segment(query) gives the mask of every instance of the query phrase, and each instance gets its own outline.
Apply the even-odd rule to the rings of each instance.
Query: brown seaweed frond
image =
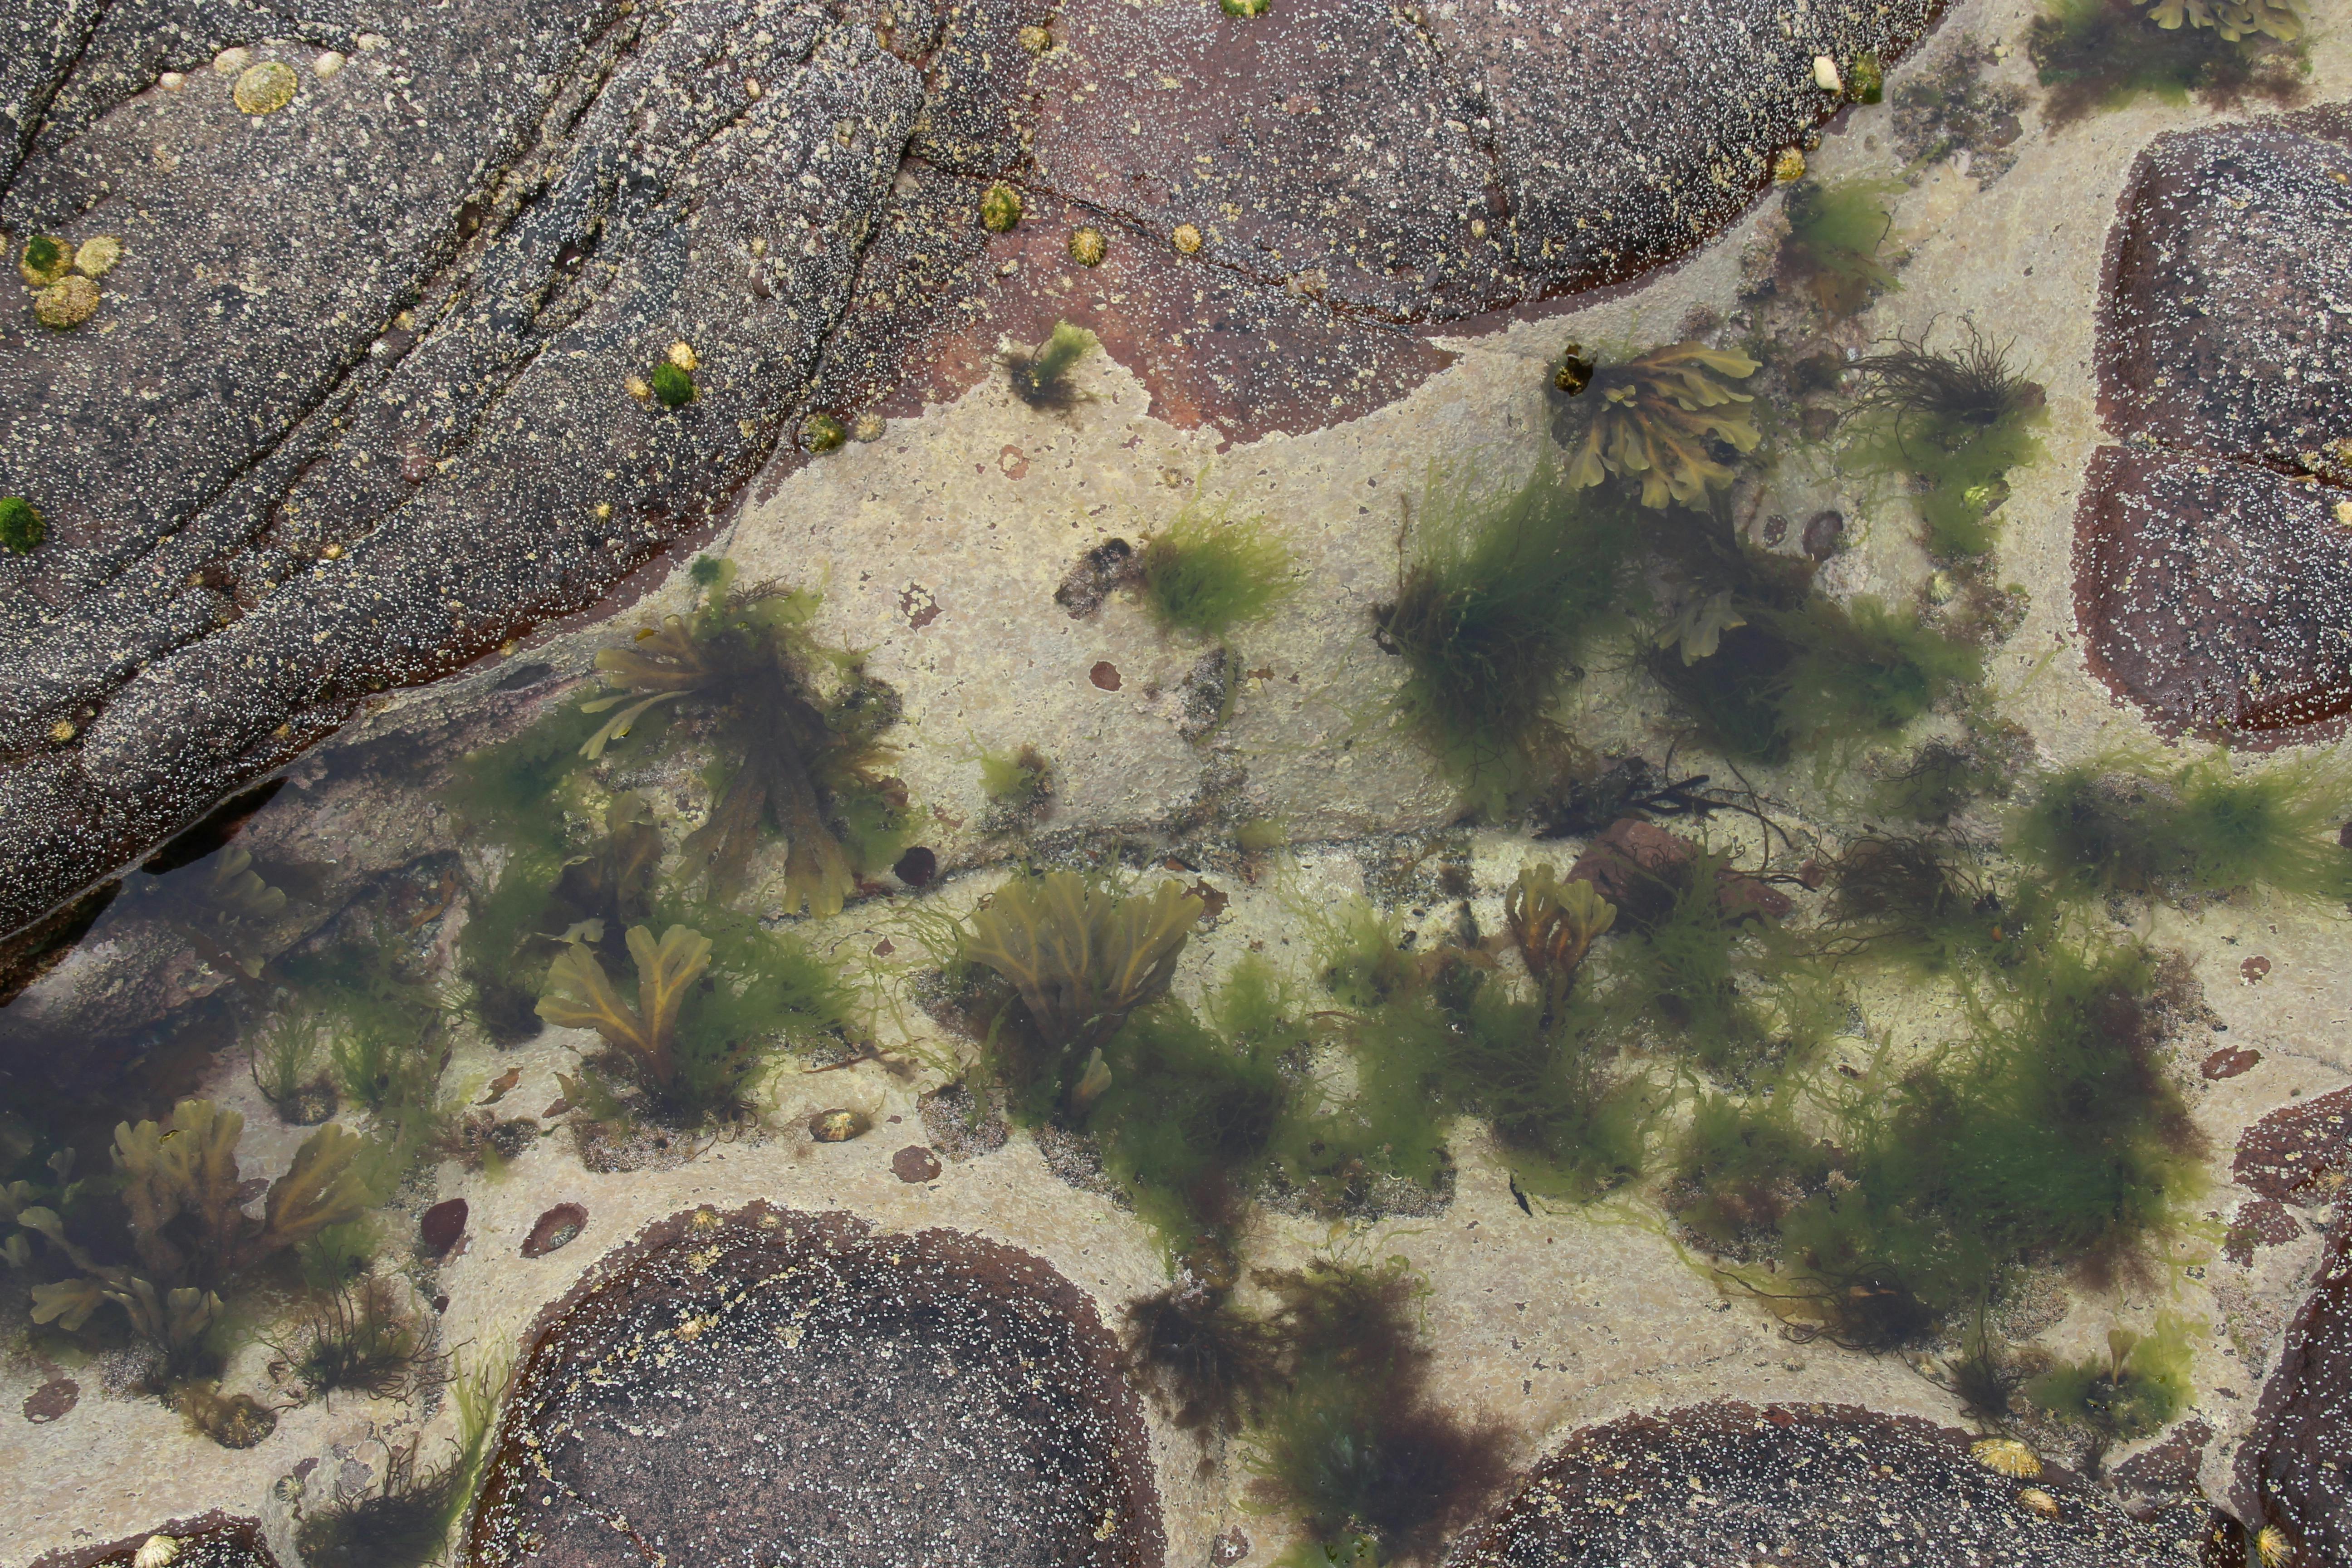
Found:
[[[1705,509],[1710,489],[1729,485],[1733,471],[1713,455],[1713,443],[1722,441],[1742,453],[1752,451],[1762,440],[1751,419],[1752,395],[1734,390],[1722,378],[1745,379],[1759,364],[1739,353],[1687,342],[1657,347],[1622,365],[1600,368],[1585,395],[1594,400],[1590,421],[1574,445],[1566,478],[1571,488],[1596,488],[1612,475],[1639,484],[1641,504],[1661,510],[1671,501],[1693,509]]]
[[[1164,993],[1190,931],[1206,906],[1174,881],[1162,881],[1149,895],[1124,896],[1069,870],[1010,882],[974,919],[965,949],[967,957],[993,970],[1014,987],[1043,1045],[1059,1053],[1082,1055],[1108,1042],[1135,1008]]]

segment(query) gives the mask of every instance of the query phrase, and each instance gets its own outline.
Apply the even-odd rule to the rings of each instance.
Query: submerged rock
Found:
[[[1633,1415],[1580,1433],[1541,1466],[1492,1522],[1453,1549],[1448,1560],[1482,1568],[1559,1568],[1633,1563],[1889,1562],[1987,1568],[2147,1568],[2179,1562],[2179,1521],[2147,1525],[2129,1518],[2106,1492],[2045,1463],[2030,1489],[1971,1458],[1966,1434],[1849,1405],[1759,1408],[1720,1401],[1657,1416]]]
[[[759,1205],[736,1216],[687,1215],[665,1222],[549,1315],[524,1363],[467,1539],[467,1562],[636,1564],[661,1555],[791,1563],[1155,1568],[1165,1552],[1140,1406],[1116,1370],[1117,1345],[1080,1291],[1034,1258],[945,1230],[879,1236],[848,1216],[787,1214]]]
[[[2097,348],[2103,417],[2122,444],[2094,456],[2076,519],[2075,602],[2092,669],[2162,730],[2259,750],[2327,738],[2351,715],[2352,502],[2352,415],[2341,390],[2352,378],[2352,333],[2342,312],[2352,299],[2352,109],[2335,106],[2273,120],[2175,132],[2157,139],[2134,167],[2106,256]]]

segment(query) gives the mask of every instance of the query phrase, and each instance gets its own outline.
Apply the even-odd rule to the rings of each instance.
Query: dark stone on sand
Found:
[[[879,1235],[850,1216],[783,1213],[762,1205],[730,1217],[705,1211],[658,1225],[544,1317],[523,1363],[467,1538],[465,1560],[489,1567],[523,1562],[633,1568],[657,1556],[838,1565],[927,1563],[938,1568],[1158,1568],[1165,1551],[1140,1405],[1118,1371],[1118,1345],[1082,1293],[1038,1259],[951,1231]]]
[[[2284,117],[2169,133],[2153,142],[2134,167],[2107,248],[2097,344],[2102,416],[2123,444],[2094,455],[2076,519],[2075,605],[2092,669],[2164,731],[2257,750],[2330,739],[2352,712],[2352,536],[2340,487],[2352,482],[2352,412],[2341,391],[2352,375],[2352,339],[2339,313],[2352,290],[2352,108],[2334,106]]]
[[[22,1414],[26,1421],[37,1425],[54,1422],[70,1412],[78,1405],[79,1390],[78,1384],[70,1378],[58,1376],[46,1381],[26,1396],[22,1405]]]
[[[1637,1415],[1579,1433],[1538,1469],[1493,1521],[1451,1550],[1448,1560],[1469,1568],[1598,1568],[1633,1563],[1908,1563],[1918,1568],[2143,1568],[2177,1563],[2177,1529],[2143,1525],[2126,1515],[2108,1493],[2051,1464],[2032,1483],[2057,1500],[2058,1518],[2041,1518],[2019,1501],[2021,1484],[1975,1461],[1964,1433],[1848,1405],[1763,1408],[1720,1401],[1657,1416]]]
[[[912,1184],[932,1181],[941,1173],[942,1166],[935,1152],[922,1145],[908,1145],[895,1153],[892,1159],[892,1170],[901,1182]]]
[[[465,1198],[453,1198],[437,1203],[425,1210],[419,1220],[419,1250],[426,1257],[437,1259],[446,1255],[464,1235],[468,1216],[468,1205]]]
[[[2200,1065],[2200,1075],[2210,1081],[2220,1081],[2239,1076],[2259,1064],[2262,1058],[2261,1053],[2255,1049],[2224,1047],[2209,1054]]]
[[[567,1202],[550,1208],[540,1216],[521,1244],[522,1257],[533,1258],[542,1257],[569,1245],[584,1228],[588,1216],[586,1209],[579,1204]]]
[[[902,854],[892,868],[894,875],[908,887],[919,889],[929,885],[938,876],[939,865],[937,853],[927,847],[916,846]]]

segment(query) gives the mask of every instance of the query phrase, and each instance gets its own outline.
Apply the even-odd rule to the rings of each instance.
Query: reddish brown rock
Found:
[[[2352,1167],[2352,1089],[2341,1089],[2272,1110],[2241,1135],[2232,1165],[2232,1180],[2263,1196],[2305,1205],[2333,1200],[2341,1188],[2347,1167]]]
[[[2251,1266],[2255,1250],[2263,1247],[2280,1246],[2300,1237],[2303,1228],[2289,1210],[2275,1197],[2263,1196],[2242,1203],[2224,1237],[2225,1256],[2242,1266]]]
[[[2208,1054],[2200,1067],[2200,1075],[2208,1080],[2220,1081],[2240,1076],[2260,1063],[2263,1055],[2256,1049],[2225,1047]]]
[[[468,1204],[464,1198],[452,1198],[436,1204],[426,1209],[419,1219],[419,1251],[428,1258],[438,1258],[446,1255],[464,1235],[468,1216]]]
[[[2167,134],[2142,153],[2124,192],[2105,264],[2097,356],[2103,416],[2115,434],[2177,451],[2232,458],[2288,473],[2313,472],[2338,485],[2352,481],[2352,416],[2342,390],[2352,378],[2352,323],[2341,315],[2352,294],[2352,108],[2332,106],[2302,113]]]
[[[2352,289],[2352,110],[2337,106],[2294,115],[2166,134],[2143,153],[2127,184],[2107,251],[2096,349],[2103,417],[2123,445],[2101,448],[2091,461],[2076,518],[2075,608],[2091,668],[2162,731],[2255,750],[2325,740],[2341,731],[2352,706],[2352,515],[2341,487],[2352,481],[2352,321],[2342,315]]]
[[[2163,731],[2257,750],[2321,740],[2338,732],[2352,707],[2352,533],[2336,518],[2336,495],[2257,467],[2215,458],[2108,446],[2093,457],[2076,518],[2074,605],[2091,669]]]
[[[2276,1525],[2296,1548],[2294,1564],[2335,1564],[2352,1562],[2352,1472],[2344,1462],[2352,1450],[2352,1233],[2338,1233],[2320,1263],[2313,1291],[2288,1328],[2284,1355],[2263,1392],[2252,1432],[2237,1452],[2232,1500],[2249,1532]]]
[[[79,1393],[78,1384],[69,1378],[60,1376],[49,1379],[26,1396],[23,1403],[22,1413],[26,1421],[35,1424],[45,1424],[60,1419],[77,1405]]]
[[[2205,1450],[2216,1434],[2205,1421],[2192,1417],[2180,1423],[2159,1442],[2114,1468],[2113,1477],[2120,1491],[2159,1500],[2200,1496],[2199,1479]]]
[[[941,1173],[942,1167],[937,1155],[929,1148],[922,1145],[909,1145],[894,1153],[891,1169],[900,1181],[910,1184],[925,1183],[934,1180]]]
[[[466,1541],[465,1561],[491,1568],[528,1562],[635,1568],[655,1559],[792,1561],[820,1542],[822,1561],[845,1568],[911,1563],[995,1568],[1160,1568],[1165,1550],[1141,1406],[1118,1371],[1118,1346],[1085,1295],[1040,1260],[957,1232],[879,1235],[848,1215],[809,1215],[758,1207],[730,1217],[706,1213],[666,1222],[606,1264],[543,1319],[525,1353]]]
[[[550,1208],[540,1216],[521,1244],[522,1257],[533,1258],[542,1257],[569,1245],[584,1230],[588,1216],[586,1209],[579,1204],[567,1202]]]

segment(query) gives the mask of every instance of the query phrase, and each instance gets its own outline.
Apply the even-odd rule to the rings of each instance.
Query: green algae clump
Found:
[[[1417,530],[1418,549],[1401,573],[1394,599],[1374,608],[1373,639],[1405,667],[1391,706],[1398,721],[1475,806],[1494,811],[1544,776],[1561,735],[1551,711],[1570,679],[1570,664],[1589,637],[1616,609],[1637,529],[1620,500],[1580,491],[1549,464],[1540,464],[1516,490],[1480,496],[1434,485]]]
[[[2338,840],[2339,826],[2352,816],[2352,783],[2323,763],[2301,760],[2242,773],[2222,752],[2167,772],[2119,761],[2087,763],[2051,774],[2011,818],[2010,848],[2017,858],[2044,868],[2062,889],[2082,896],[2130,895],[2179,902],[2255,888],[2332,906],[2352,900],[2352,852]]]
[[[1034,349],[1011,351],[1004,357],[1010,390],[1027,407],[1066,413],[1083,400],[1070,374],[1078,362],[1099,346],[1096,333],[1066,321],[1058,321],[1045,340]]]
[[[1187,509],[1143,544],[1140,554],[1144,605],[1163,629],[1220,638],[1237,624],[1262,619],[1297,590],[1289,576],[1294,563],[1290,551],[1259,519],[1230,521]]]
[[[692,375],[685,369],[667,359],[653,367],[648,381],[652,392],[665,408],[676,410],[695,400],[698,395]]]
[[[17,554],[26,554],[40,545],[47,537],[47,521],[31,502],[21,496],[0,497],[0,547]]]
[[[1878,295],[1897,286],[1893,269],[1880,255],[1893,219],[1892,202],[1906,188],[1898,180],[1855,178],[1834,182],[1807,181],[1791,188],[1785,209],[1790,228],[1778,258],[1778,275],[1783,283],[1807,290],[1827,316],[1837,321],[1857,314]]]
[[[2106,1441],[2131,1440],[2162,1430],[2193,1397],[2188,1325],[2175,1315],[2160,1315],[2154,1333],[2147,1335],[2121,1328],[2109,1329],[2107,1357],[2062,1365],[2025,1384],[2024,1393],[2030,1402]]]
[[[2044,389],[2010,368],[2004,349],[1988,342],[1970,325],[1966,342],[1943,353],[1901,340],[1889,351],[1861,359],[1849,371],[1863,383],[1845,457],[1865,471],[1910,475],[1927,550],[1940,561],[1965,562],[1989,553],[1998,539],[1995,514],[2009,493],[2008,474],[2038,459],[2043,451],[2036,431],[2047,422]]]

